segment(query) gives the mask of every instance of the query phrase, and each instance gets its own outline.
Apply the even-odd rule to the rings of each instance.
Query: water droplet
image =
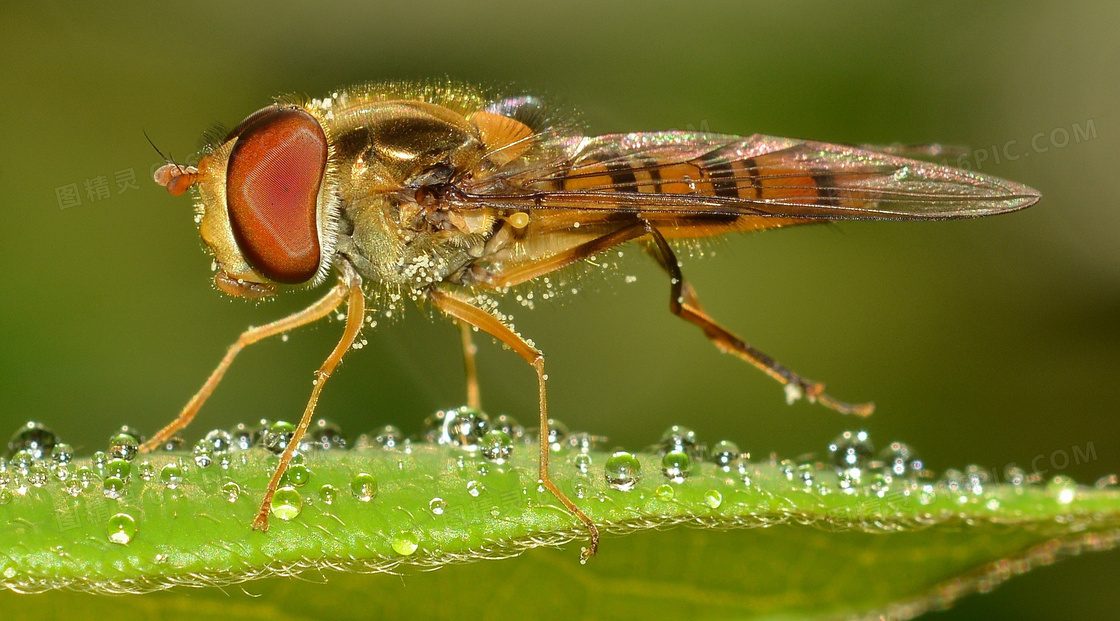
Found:
[[[0,505],[6,505],[10,503],[13,499],[13,495],[10,491],[6,490],[0,490]]]
[[[107,464],[106,471],[106,477],[116,477],[126,482],[130,480],[131,476],[131,464],[127,461],[123,459],[113,459]]]
[[[712,448],[710,452],[711,459],[717,466],[725,471],[729,471],[733,464],[740,454],[740,450],[737,444],[728,440],[723,440],[716,443]]]
[[[890,490],[890,478],[886,475],[880,472],[872,474],[868,483],[868,488],[873,495],[883,499]]]
[[[492,518],[497,518],[501,516],[500,508],[496,506],[492,506],[490,510],[490,514]]]
[[[150,461],[144,460],[138,466],[138,474],[141,479],[145,481],[150,481],[155,475],[155,469]]]
[[[256,440],[255,433],[256,430],[251,426],[244,423],[239,423],[229,431],[231,442],[230,450],[235,451],[240,451],[247,450],[253,446]]]
[[[208,468],[212,462],[214,453],[213,446],[207,440],[202,439],[195,444],[192,451],[196,465],[200,468]]]
[[[410,556],[419,548],[419,540],[416,534],[411,531],[401,531],[392,537],[392,547],[397,553],[406,556]]]
[[[430,500],[429,505],[429,509],[433,514],[438,516],[443,514],[446,508],[447,504],[441,497],[435,497]]]
[[[607,437],[594,435],[586,432],[578,432],[571,434],[568,438],[567,442],[570,447],[580,452],[586,453],[591,451],[600,450],[606,445]]]
[[[337,497],[338,491],[336,487],[328,483],[329,484],[323,484],[319,489],[318,494],[321,501],[328,505],[332,505]]]
[[[348,447],[339,425],[325,419],[317,419],[310,427],[300,444],[300,451],[319,450],[344,450]]]
[[[546,439],[546,443],[549,447],[550,451],[557,452],[563,449],[567,446],[566,442],[569,435],[569,428],[563,423],[554,419],[547,419],[547,423],[548,431]],[[534,428],[526,432],[522,440],[527,443],[531,443],[537,441],[540,436],[540,428]]]
[[[351,483],[351,490],[355,498],[362,502],[370,502],[375,498],[378,492],[378,484],[376,480],[372,475],[365,473],[360,473],[354,477]]]
[[[1056,497],[1057,501],[1061,504],[1069,504],[1076,498],[1076,484],[1070,477],[1063,475],[1055,475],[1048,483],[1046,487],[1047,491]]]
[[[484,458],[490,461],[500,464],[505,463],[511,456],[513,449],[513,441],[509,435],[503,431],[497,430],[490,430],[483,436],[481,444],[481,452]]]
[[[159,450],[165,452],[173,452],[181,450],[184,444],[183,438],[179,436],[174,436],[165,440],[160,447]]]
[[[295,426],[285,421],[278,421],[271,424],[263,437],[263,446],[275,455],[279,455],[283,453],[294,436],[295,430]]]
[[[300,487],[308,483],[311,477],[311,472],[309,468],[301,463],[289,466],[283,477],[291,486]]]
[[[137,531],[137,527],[135,519],[131,515],[124,513],[119,513],[110,517],[107,523],[107,533],[109,541],[116,544],[125,545],[129,544],[136,535]]]
[[[466,486],[468,494],[474,497],[478,497],[485,489],[484,485],[480,482],[473,480],[467,482]]]
[[[1005,470],[1004,477],[1005,481],[1016,487],[1022,487],[1027,481],[1027,474],[1023,469],[1016,466],[1008,466]]]
[[[233,481],[228,481],[222,485],[221,490],[222,493],[228,502],[233,503],[237,501],[241,494],[241,488],[239,484]]]
[[[33,421],[29,421],[15,432],[11,437],[8,444],[8,457],[13,456],[17,451],[25,450],[29,452],[33,459],[41,459],[46,455],[50,454],[57,441],[57,435],[51,430],[41,423]]]
[[[512,440],[517,441],[521,440],[525,434],[525,428],[513,417],[506,414],[501,414],[492,421],[491,428],[505,432]]]
[[[741,481],[749,488],[752,484],[751,468],[748,454],[742,454],[734,461],[734,469],[738,474]]]
[[[52,472],[56,480],[63,482],[70,480],[71,476],[71,470],[69,464],[52,464],[51,472]]]
[[[670,452],[679,451],[687,453],[690,457],[697,458],[701,457],[700,444],[694,431],[681,425],[673,425],[663,433],[659,442],[659,452],[663,455]]]
[[[811,464],[800,464],[796,470],[796,475],[801,484],[807,487],[812,487],[815,482],[815,467]]]
[[[839,471],[848,473],[849,477],[858,480],[874,452],[873,446],[866,431],[844,431],[834,439],[828,448],[832,458],[832,463]]]
[[[0,472],[0,490],[7,490],[17,488],[20,486],[19,476],[11,472]]]
[[[575,456],[574,461],[577,471],[583,474],[587,474],[592,463],[592,457],[588,454],[584,453],[580,453]]]
[[[115,499],[120,498],[123,494],[125,486],[124,481],[116,477],[106,477],[103,482],[103,490],[106,497]]]
[[[440,444],[454,445],[468,451],[475,451],[479,449],[480,440],[490,428],[488,417],[481,411],[470,408],[464,406],[456,409],[440,411],[425,420],[426,437],[428,441]]]
[[[1116,486],[1120,483],[1120,477],[1116,474],[1109,474],[1101,477],[1094,483],[1094,487],[1098,489],[1107,489]]]
[[[58,443],[53,448],[51,452],[51,458],[54,463],[60,465],[68,465],[72,460],[74,452],[73,448],[68,443]]]
[[[965,470],[962,482],[966,491],[978,496],[983,493],[985,484],[989,482],[990,476],[987,471],[976,465],[968,465]]]
[[[608,485],[614,489],[622,491],[630,491],[636,486],[640,478],[641,465],[637,458],[629,453],[620,451],[614,453],[605,463],[604,473]]]
[[[103,451],[95,451],[91,456],[91,464],[99,473],[103,474],[109,460],[107,453]]]
[[[110,458],[130,461],[135,458],[138,453],[140,444],[135,436],[130,433],[118,432],[109,439],[109,448],[108,453]]]
[[[34,463],[29,468],[27,475],[27,482],[34,487],[41,487],[46,484],[50,476],[50,471],[46,466],[40,463]]]
[[[212,450],[212,454],[219,455],[227,453],[234,449],[234,439],[231,433],[227,431],[219,429],[213,429],[206,434],[203,440]]]
[[[688,454],[683,450],[672,450],[664,455],[661,462],[663,475],[670,481],[676,483],[681,483],[691,475],[692,471],[692,461]]]
[[[890,477],[915,479],[921,476],[924,469],[924,463],[914,450],[905,443],[897,441],[891,443],[880,452],[879,457],[884,463],[884,473]]]
[[[296,518],[302,510],[303,504],[303,499],[299,492],[291,487],[283,487],[276,490],[271,502],[270,507],[271,513],[281,520],[288,521]]]
[[[404,436],[400,429],[392,425],[386,425],[374,434],[373,441],[380,447],[386,450],[390,450],[398,448],[404,440]]]
[[[175,489],[179,487],[183,480],[183,473],[182,468],[175,464],[170,463],[163,466],[160,472],[160,479],[164,486],[169,489]]]
[[[91,486],[95,479],[95,475],[91,469],[83,466],[78,468],[75,473],[75,479],[82,489],[87,489]]]
[[[704,501],[706,505],[712,509],[718,509],[722,503],[722,495],[719,491],[713,490],[708,490],[704,495]]]
[[[672,500],[675,496],[675,492],[672,486],[666,484],[662,484],[656,488],[655,492],[658,498],[664,501]]]
[[[10,466],[19,473],[26,475],[35,460],[30,450],[19,450],[10,458]]]

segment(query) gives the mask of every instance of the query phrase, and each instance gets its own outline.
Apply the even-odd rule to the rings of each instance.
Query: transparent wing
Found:
[[[550,135],[547,131],[532,136],[538,142],[522,156],[490,174],[460,184],[450,200],[463,208],[484,205],[491,208],[525,210],[574,210],[586,212],[628,212],[722,218],[749,216],[819,219],[919,220],[977,217],[1022,209],[1037,202],[1041,195],[1027,186],[970,171],[900,157],[890,153],[847,146],[758,135],[747,137],[691,132],[669,132],[608,135],[592,138]]]

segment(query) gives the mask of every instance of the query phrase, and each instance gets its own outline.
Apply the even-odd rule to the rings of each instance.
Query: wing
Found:
[[[723,231],[766,226],[733,226],[733,218],[917,220],[977,217],[1018,210],[1036,203],[1040,193],[1026,186],[979,173],[913,160],[876,150],[759,135],[747,137],[691,132],[661,132],[609,135],[592,138],[558,136],[544,141],[492,173],[459,185],[459,194],[450,198],[462,208],[482,206],[520,211],[559,210],[641,214],[642,218],[669,222],[672,218],[725,223]]]

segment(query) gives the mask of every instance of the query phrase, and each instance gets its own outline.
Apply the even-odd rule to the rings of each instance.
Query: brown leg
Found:
[[[140,452],[148,452],[156,449],[191,422],[199,410],[212,393],[240,351],[246,347],[268,337],[283,333],[321,319],[331,313],[346,299],[349,289],[345,284],[339,283],[328,294],[307,308],[289,316],[268,324],[246,330],[228,350],[226,354],[199,391],[190,400],[176,419],[162,429],[140,448]]]
[[[581,560],[585,561],[596,553],[599,539],[598,529],[588,516],[565,495],[552,481],[549,474],[549,435],[543,354],[510,328],[488,312],[447,292],[437,289],[431,289],[428,297],[441,311],[464,324],[477,327],[502,341],[529,363],[536,371],[539,390],[540,435],[539,442],[539,482],[554,495],[566,508],[586,525],[590,535],[590,545],[581,552]]]
[[[461,339],[464,358],[464,366],[466,375],[467,395],[467,406],[473,409],[481,411],[480,391],[477,376],[476,358],[477,348],[473,341],[471,332],[473,327],[464,321],[457,321],[461,330]]]
[[[268,531],[268,518],[271,508],[271,501],[280,481],[311,422],[319,397],[324,385],[353,344],[362,327],[365,317],[365,300],[360,279],[355,275],[349,274],[347,289],[348,296],[346,325],[342,337],[332,352],[317,371],[311,394],[302,417],[281,457],[278,465],[268,485],[257,516],[253,522],[253,529]]]
[[[841,413],[867,416],[874,411],[874,403],[851,404],[837,400],[824,392],[825,385],[802,377],[785,367],[769,356],[754,348],[732,333],[718,324],[703,311],[692,287],[684,281],[677,258],[663,235],[652,226],[648,228],[652,243],[648,249],[661,266],[669,273],[671,281],[670,309],[672,313],[700,327],[708,339],[723,352],[731,353],[752,364],[786,386],[787,401],[792,402],[804,396],[811,402],[817,402]]]

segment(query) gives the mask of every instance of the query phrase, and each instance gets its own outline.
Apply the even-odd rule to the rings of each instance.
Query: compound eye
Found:
[[[301,109],[273,107],[254,114],[257,118],[241,130],[228,160],[226,193],[231,225],[237,243],[249,264],[263,275],[276,282],[290,284],[304,283],[314,277],[320,264],[320,249],[317,231],[317,199],[323,176],[327,157],[326,137],[317,119]]]

